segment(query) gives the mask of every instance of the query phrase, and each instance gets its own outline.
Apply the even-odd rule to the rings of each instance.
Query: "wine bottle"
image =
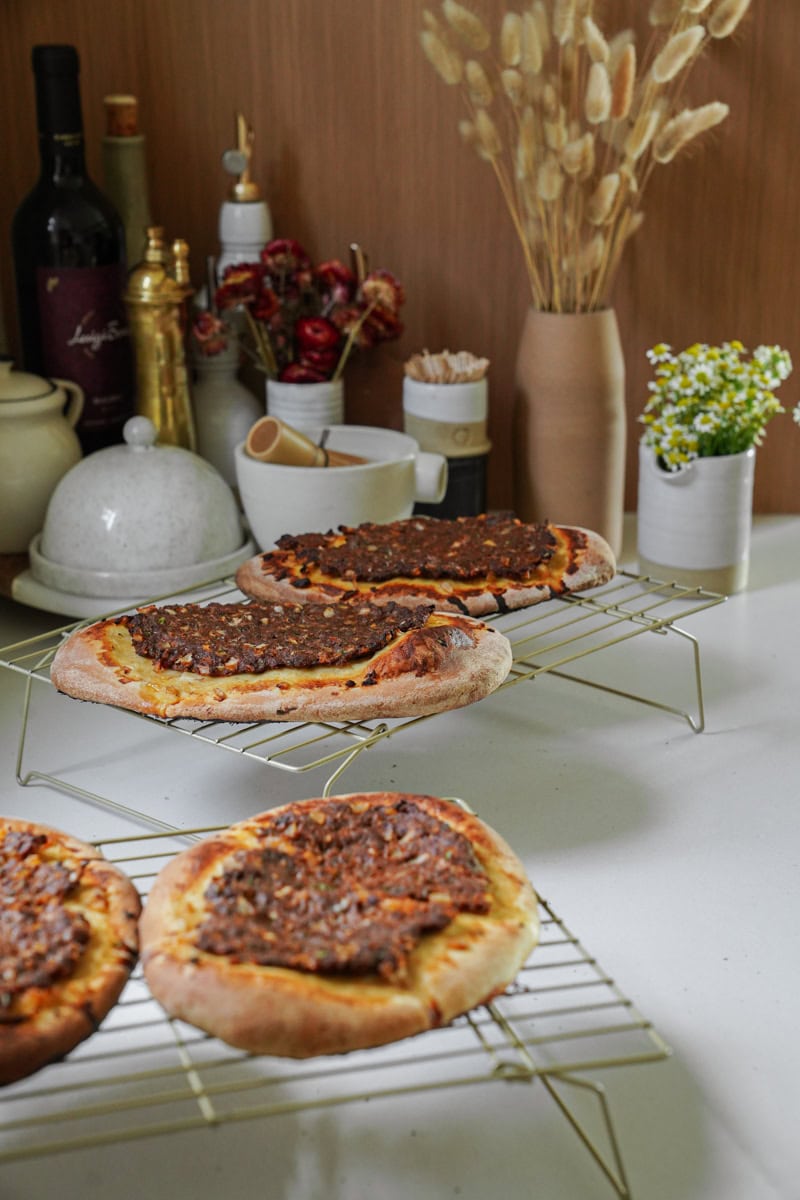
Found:
[[[91,180],[86,171],[79,80],[79,57],[73,45],[38,45],[32,51],[41,167],[39,179],[17,210],[11,227],[22,361],[28,371],[78,382],[85,394],[84,410],[76,429],[85,454],[120,440],[123,424],[134,411],[132,352],[122,297],[126,279],[124,229],[113,206]]]

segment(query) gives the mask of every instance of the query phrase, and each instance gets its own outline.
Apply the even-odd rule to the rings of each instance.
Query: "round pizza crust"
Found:
[[[82,865],[79,885],[65,901],[65,906],[84,914],[91,927],[91,937],[72,974],[46,987],[28,989],[18,997],[0,1025],[0,1085],[14,1082],[61,1058],[92,1034],[116,1003],[137,960],[140,898],[131,881],[115,866],[107,862],[96,848],[50,827],[14,818],[0,818],[0,835],[12,831],[46,835],[58,861]]]
[[[411,607],[420,603],[433,602],[440,611],[467,613],[474,618],[524,608],[548,600],[557,595],[577,592],[609,582],[616,572],[615,556],[605,539],[594,531],[576,526],[558,526],[568,539],[571,534],[580,534],[586,543],[575,547],[571,567],[558,589],[546,584],[523,584],[493,588],[489,582],[483,591],[475,580],[475,591],[465,591],[448,579],[426,579],[370,584],[364,582],[358,588],[359,595],[373,603],[393,602]],[[236,573],[236,584],[244,594],[254,599],[278,602],[309,603],[330,603],[352,594],[354,588],[346,582],[313,583],[303,588],[294,587],[289,577],[279,578],[269,573],[264,560],[280,551],[272,551],[267,555],[259,554],[241,564]]]
[[[424,716],[461,707],[491,694],[506,678],[512,662],[511,645],[502,633],[468,617],[435,613],[426,626],[403,633],[394,642],[368,658],[335,668],[266,672],[262,675],[235,675],[215,678],[157,667],[136,653],[126,628],[109,619],[74,631],[60,646],[51,665],[51,679],[57,689],[78,699],[100,702],[151,715],[241,722],[257,720],[292,721],[322,720],[345,721]]]
[[[378,792],[305,800],[257,815],[182,852],[163,869],[150,892],[140,923],[144,973],[151,990],[170,1016],[182,1019],[235,1047],[254,1053],[301,1058],[342,1053],[398,1040],[444,1024],[502,992],[511,983],[538,940],[537,898],[516,855],[498,833],[456,804],[436,797]],[[203,917],[203,892],[232,852],[256,844],[258,826],[286,809],[308,809],[322,813],[330,801],[377,805],[403,797],[466,835],[489,879],[491,907],[487,915],[461,913],[440,932],[424,934],[411,954],[408,981],[402,986],[373,975],[353,978],[238,962],[197,949],[193,936]]]

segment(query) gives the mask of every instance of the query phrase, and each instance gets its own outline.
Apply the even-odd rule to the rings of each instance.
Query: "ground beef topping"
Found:
[[[267,603],[149,606],[117,620],[129,630],[135,651],[161,667],[216,677],[240,673],[255,674],[278,668],[302,668],[343,664],[369,656],[389,644],[399,634],[425,625],[434,607],[426,604],[412,609],[393,604],[381,606],[359,601],[334,605],[315,604],[301,605]]]
[[[525,524],[509,514],[484,514],[477,517],[460,517],[453,520],[412,518],[387,524],[364,524],[357,527],[340,527],[345,541],[340,545],[330,545],[331,534],[286,535],[276,543],[280,551],[291,551],[304,570],[316,568],[328,575],[338,578],[382,582],[398,577],[467,580],[488,577],[522,579],[553,556],[558,544],[548,524]],[[278,575],[281,556],[278,552],[275,556]],[[264,560],[272,567],[268,553]]]
[[[63,907],[63,901],[73,893],[79,881],[79,868],[72,869],[60,863],[47,861],[43,854],[47,844],[47,836],[18,831],[8,831],[0,842],[0,1022],[15,997],[30,987],[44,987],[71,974],[82,955],[90,937],[90,926],[81,914]]]
[[[263,828],[263,845],[235,853],[205,891],[207,914],[196,935],[196,946],[207,952],[229,956],[233,961],[290,967],[301,971],[359,975],[376,973],[396,980],[404,977],[410,952],[425,933],[445,928],[459,912],[486,913],[489,909],[488,881],[468,839],[403,796],[378,805],[341,801],[306,811],[286,810]]]

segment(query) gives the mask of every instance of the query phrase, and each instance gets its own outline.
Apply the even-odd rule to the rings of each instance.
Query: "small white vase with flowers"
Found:
[[[399,280],[386,269],[369,270],[362,249],[356,245],[351,246],[352,268],[335,259],[316,264],[296,239],[277,238],[266,245],[257,262],[232,264],[226,269],[214,296],[215,317],[205,313],[203,328],[195,324],[195,341],[206,337],[209,348],[224,343],[225,317],[236,313],[240,319],[242,351],[266,377],[266,411],[303,432],[317,433],[321,427],[345,422],[343,372],[352,353],[399,337],[403,330],[399,314],[406,296]]]
[[[731,594],[745,588],[748,578],[756,448],[763,443],[768,422],[785,411],[774,393],[793,369],[789,354],[777,346],[759,345],[750,355],[739,340],[716,346],[697,343],[676,354],[668,344],[659,344],[647,352],[656,376],[649,385],[651,395],[639,419],[646,426],[639,448],[638,520],[637,531],[639,570],[660,579]]]

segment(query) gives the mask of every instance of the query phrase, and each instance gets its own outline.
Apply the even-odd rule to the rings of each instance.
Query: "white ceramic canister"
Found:
[[[51,380],[14,370],[11,361],[2,361],[0,367],[0,553],[21,553],[27,551],[31,538],[41,530],[50,498],[59,481],[82,456],[81,446],[74,429],[83,409],[84,395],[78,384],[60,380]]]
[[[638,531],[638,558],[640,571],[666,581],[701,587],[728,594],[742,590],[748,584],[755,452],[752,448],[738,454],[698,458],[679,471],[669,472],[661,468],[652,449],[640,442],[639,453]]]
[[[309,434],[322,428],[344,423],[344,388],[342,379],[311,383],[284,382],[268,379],[266,391],[266,409],[268,415],[276,417],[299,431]]]
[[[488,399],[488,383],[486,377],[478,380],[444,383],[420,381],[406,375],[403,381],[403,411],[404,431],[416,440],[423,451],[444,454],[448,458],[449,475],[447,492],[440,505],[418,505],[415,511],[443,517],[478,514],[486,508],[486,464],[491,445],[487,435]]]
[[[195,423],[197,453],[213,465],[232,488],[237,486],[234,449],[246,436],[253,424],[264,415],[264,408],[252,393],[237,377],[239,362],[239,349],[234,339],[226,349],[213,356],[192,355],[195,377],[191,392]]]

